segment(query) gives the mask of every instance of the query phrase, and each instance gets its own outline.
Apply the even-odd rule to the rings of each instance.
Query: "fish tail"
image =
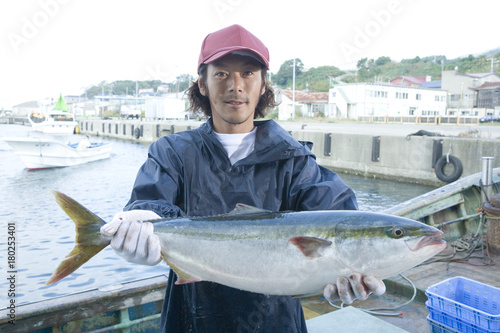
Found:
[[[103,220],[73,199],[58,191],[52,190],[54,196],[56,201],[59,205],[73,221],[75,224],[76,235],[75,240],[75,245],[73,249],[59,265],[45,285],[49,285],[59,281],[73,272],[103,249],[110,244],[110,238],[100,235],[100,227],[106,223]]]

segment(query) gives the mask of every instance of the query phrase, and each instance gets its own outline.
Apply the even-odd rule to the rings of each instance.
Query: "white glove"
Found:
[[[356,299],[362,300],[363,301],[367,299],[371,293],[377,296],[384,294],[386,290],[383,280],[377,278],[372,275],[368,275],[364,276],[358,273],[354,273],[349,277],[341,277],[337,278],[336,284],[329,284],[325,286],[323,293],[324,296],[328,301],[333,302],[340,299],[344,304],[349,305]]]
[[[127,261],[140,264],[153,266],[157,264],[161,261],[161,246],[158,237],[153,233],[154,229],[153,224],[149,222],[143,222],[141,221],[160,219],[158,215],[152,211],[146,210],[132,210],[121,212],[116,214],[111,222],[106,224],[101,227],[100,231],[103,236],[112,237],[111,242],[111,246],[117,254],[126,259]]]

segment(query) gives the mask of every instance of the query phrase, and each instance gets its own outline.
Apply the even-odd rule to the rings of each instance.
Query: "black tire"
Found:
[[[448,156],[444,155],[437,160],[435,167],[435,171],[436,175],[440,180],[444,182],[449,183],[453,182],[460,178],[463,171],[463,167],[461,161],[456,157],[452,155],[449,155],[449,163],[447,161],[447,157]],[[444,169],[450,163],[453,167],[453,172],[449,174],[446,174]]]
[[[134,131],[134,135],[136,139],[139,139],[141,135],[141,129],[137,127]]]

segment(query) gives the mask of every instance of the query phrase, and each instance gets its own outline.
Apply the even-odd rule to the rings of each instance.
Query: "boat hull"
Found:
[[[0,311],[0,332],[88,332],[92,331],[107,332],[120,332],[124,331],[137,332],[160,332],[160,316],[168,278],[168,275],[161,275],[141,280],[104,286],[100,288],[68,295],[20,305],[16,304],[15,313],[5,306]]]
[[[92,144],[91,148],[83,149],[78,149],[55,140],[36,138],[2,138],[15,150],[15,154],[19,156],[28,169],[32,170],[36,169],[40,169],[72,166],[109,158],[112,148],[112,143],[102,144]]]

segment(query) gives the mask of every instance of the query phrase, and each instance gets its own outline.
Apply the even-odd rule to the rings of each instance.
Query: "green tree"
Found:
[[[375,62],[376,65],[378,66],[382,66],[390,62],[391,62],[391,61],[390,57],[384,56],[382,56],[378,58]]]
[[[128,93],[128,95],[135,95],[136,89],[136,83],[138,89],[152,89],[155,91],[157,90],[158,86],[166,84],[159,80],[139,81],[123,80],[115,81],[110,83],[106,81],[103,81],[97,85],[91,87],[86,90],[86,94],[87,98],[91,99],[96,96],[104,94],[107,95],[113,94],[114,95],[124,95]]]
[[[357,63],[357,68],[360,69],[365,69],[367,68],[367,64],[368,58],[364,58],[360,59]]]
[[[182,75],[176,77],[175,86],[174,91],[183,91],[189,88],[190,85],[193,80],[193,77],[189,74],[180,74]]]
[[[330,80],[345,73],[336,67],[334,66],[319,66],[321,67],[311,68],[306,71],[302,72],[296,83],[297,89],[307,89],[311,91],[320,92],[325,92],[329,90],[330,86]]]
[[[293,64],[294,60],[291,59],[284,62],[280,67],[277,74],[273,75],[272,79],[278,86],[282,87],[286,87],[291,85],[293,80]],[[300,59],[296,58],[295,61],[295,71],[296,81],[303,71],[304,65]]]

